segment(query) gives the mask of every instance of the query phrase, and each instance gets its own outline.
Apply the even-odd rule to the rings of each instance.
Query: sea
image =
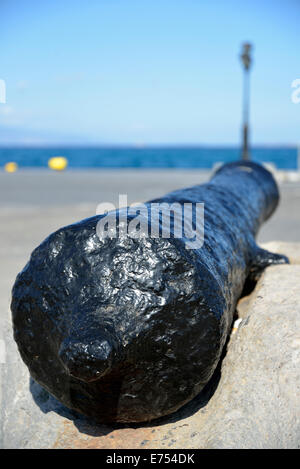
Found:
[[[8,162],[16,162],[20,168],[47,168],[49,158],[56,156],[63,156],[67,158],[69,168],[151,168],[155,168],[210,169],[220,163],[224,163],[236,160],[242,156],[240,148],[220,147],[216,148],[208,147],[140,147],[43,147],[39,148],[19,147],[0,148],[0,166],[2,167]],[[251,160],[262,163],[271,163],[279,169],[288,170],[296,170],[298,167],[296,147],[258,147],[251,149]]]

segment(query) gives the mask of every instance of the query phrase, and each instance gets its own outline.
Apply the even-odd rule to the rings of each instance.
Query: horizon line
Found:
[[[241,149],[241,144],[232,144],[192,143],[136,143],[66,143],[68,142],[60,143],[8,143],[0,142],[0,149],[19,148],[37,149],[66,148],[87,148],[110,149],[132,149],[137,150],[154,149],[167,148],[172,149],[176,148],[207,149]],[[250,145],[249,149],[272,148],[299,148],[300,144],[292,143],[260,143],[256,144]]]

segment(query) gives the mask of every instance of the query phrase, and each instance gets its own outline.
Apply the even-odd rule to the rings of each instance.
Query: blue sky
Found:
[[[254,45],[254,63],[251,75],[251,140],[253,144],[294,144],[300,142],[300,105],[291,101],[291,82],[300,77],[300,0],[206,0],[91,0],[87,1],[67,0],[38,1],[34,0],[0,0],[0,79],[5,79],[7,90],[6,104],[0,104],[0,143],[37,144],[169,144],[238,145],[240,141],[241,125],[242,70],[238,56],[243,41],[251,41]]]

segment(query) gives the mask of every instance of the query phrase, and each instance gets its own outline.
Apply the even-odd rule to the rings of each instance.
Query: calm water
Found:
[[[17,162],[20,167],[47,167],[48,159],[53,156],[64,156],[68,159],[70,168],[98,168],[102,167],[109,168],[210,168],[216,163],[234,161],[240,157],[240,150],[236,148],[228,148],[178,147],[174,148],[168,147],[160,148],[156,147],[140,148],[102,148],[80,147],[74,148],[51,148],[0,148],[0,167],[10,161]],[[252,160],[260,162],[271,162],[281,169],[297,169],[297,149],[290,147],[284,148],[252,148]]]

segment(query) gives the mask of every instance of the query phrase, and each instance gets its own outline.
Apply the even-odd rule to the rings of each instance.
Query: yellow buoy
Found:
[[[64,157],[59,156],[57,157],[53,157],[49,159],[48,164],[49,168],[53,170],[60,171],[64,170],[67,166],[68,164],[68,160]]]
[[[18,168],[18,164],[14,162],[9,162],[7,163],[6,163],[4,167],[5,171],[11,173],[16,172]]]

